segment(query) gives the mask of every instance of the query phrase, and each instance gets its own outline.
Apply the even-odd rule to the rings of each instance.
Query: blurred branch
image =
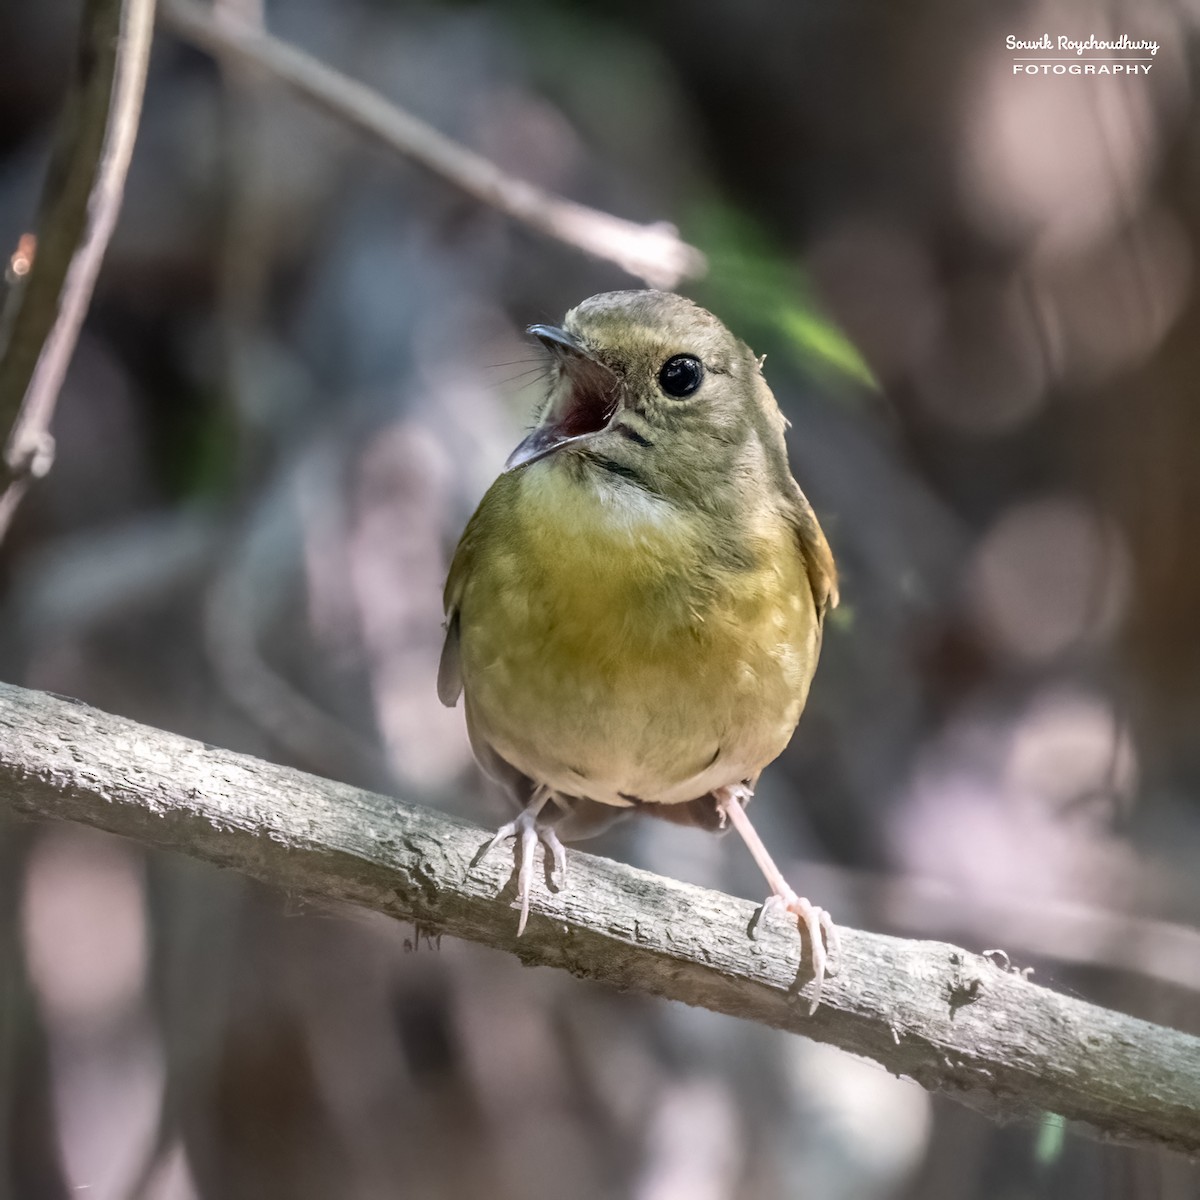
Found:
[[[902,934],[940,934],[978,937],[1007,948],[1068,963],[1127,972],[1176,987],[1200,991],[1200,930],[1177,923],[1102,909],[1086,903],[1039,895],[1024,898],[1016,888],[969,889],[943,879],[907,875],[891,876],[814,862],[788,864],[791,873],[804,880],[811,894],[845,897],[855,912],[871,914],[872,920]]]
[[[611,262],[654,287],[673,288],[684,278],[703,274],[706,264],[701,252],[680,240],[674,227],[665,222],[641,226],[557,196],[508,174],[487,159],[452,140],[368,88],[300,50],[244,22],[192,0],[162,0],[162,20],[177,35],[217,57],[237,55],[293,89],[298,95],[343,121],[370,134],[401,155],[416,162],[475,199],[544,234],[602,260]]]
[[[4,340],[0,350],[0,437],[6,438],[0,474],[0,538],[4,535],[28,483],[48,471],[54,454],[49,428],[57,400],[90,300],[100,265],[117,219],[139,122],[154,21],[154,0],[86,0],[74,77],[65,100],[39,209],[35,251],[25,273],[14,280],[1,323]]]
[[[626,988],[682,1001],[830,1042],[1002,1119],[1053,1111],[1114,1139],[1200,1153],[1200,1039],[1045,990],[986,959],[944,943],[908,941],[843,928],[840,974],[825,983],[824,1002],[812,1018],[797,998],[810,984],[794,928],[773,921],[750,937],[756,905],[587,855],[570,853],[570,882],[561,894],[538,888],[527,934],[516,939],[511,858],[500,851],[474,862],[488,835],[474,826],[399,801],[158,731],[54,696],[0,684],[0,798],[17,814],[73,820],[239,871],[319,901],[352,903],[514,953],[528,964],[550,965]]]
[[[279,536],[275,512],[260,508],[250,519],[246,536],[229,552],[204,601],[204,644],[208,663],[225,697],[295,761],[367,785],[388,786],[393,776],[378,743],[352,729],[312,701],[266,660],[259,646],[259,635],[278,611],[278,597],[273,594],[281,582],[278,575],[262,568],[273,563],[269,554],[262,552],[264,544]]]

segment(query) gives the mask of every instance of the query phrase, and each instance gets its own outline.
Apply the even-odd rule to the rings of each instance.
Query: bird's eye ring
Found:
[[[658,376],[658,383],[664,393],[674,398],[685,398],[695,393],[702,383],[704,374],[703,363],[693,355],[674,355],[661,366]]]

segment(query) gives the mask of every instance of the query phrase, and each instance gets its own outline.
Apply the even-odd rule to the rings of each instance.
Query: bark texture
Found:
[[[352,903],[513,953],[520,959],[799,1033],[861,1055],[1001,1119],[1055,1112],[1108,1137],[1200,1154],[1200,1039],[1049,991],[981,956],[948,944],[899,939],[843,928],[839,975],[826,981],[823,1004],[812,1018],[803,999],[811,980],[795,928],[773,919],[750,936],[758,905],[573,851],[567,888],[557,894],[539,885],[526,935],[517,940],[512,857],[498,851],[476,863],[489,835],[479,828],[413,805],[166,733],[54,696],[0,684],[0,803],[19,815],[75,821],[223,866],[319,901]]]

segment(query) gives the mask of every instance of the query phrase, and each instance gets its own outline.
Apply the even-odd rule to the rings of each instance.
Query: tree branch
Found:
[[[556,966],[577,975],[719,1011],[830,1042],[1002,1119],[1053,1111],[1114,1139],[1200,1153],[1200,1039],[1048,991],[978,955],[941,943],[909,941],[842,928],[841,973],[826,982],[823,1004],[812,1018],[797,997],[810,983],[795,930],[781,921],[748,936],[756,905],[572,851],[569,884],[561,894],[538,887],[528,931],[517,941],[511,858],[497,852],[473,864],[487,836],[474,826],[398,801],[171,735],[50,695],[0,684],[0,801],[19,814],[76,821],[240,871],[320,901],[349,902],[514,953],[526,963]]]
[[[673,288],[684,278],[702,275],[706,268],[703,253],[680,240],[674,227],[665,222],[642,226],[560,197],[506,173],[484,157],[455,142],[369,88],[344,75],[315,58],[245,22],[238,21],[193,0],[163,0],[161,19],[174,33],[214,56],[235,56],[268,73],[318,108],[369,134],[477,200],[546,235],[604,261],[611,262],[654,287]]]
[[[0,326],[0,436],[5,442],[0,474],[0,539],[30,481],[48,471],[54,453],[49,428],[57,400],[120,208],[139,120],[154,23],[154,0],[87,0],[84,8],[75,75],[64,104],[39,209],[36,250],[26,275],[14,281]]]

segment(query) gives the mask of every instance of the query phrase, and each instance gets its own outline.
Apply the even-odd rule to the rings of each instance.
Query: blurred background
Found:
[[[762,779],[755,820],[798,888],[847,925],[1003,950],[1053,988],[1200,1034],[1200,306],[1194,284],[1200,193],[1196,7],[1147,1],[1001,4],[822,0],[393,3],[388,0],[271,0],[268,25],[521,177],[633,220],[668,219],[709,256],[709,275],[681,287],[767,356],[766,373],[789,418],[792,464],[834,544],[844,581],[808,709],[789,751]],[[55,419],[55,469],[28,495],[0,552],[0,676],[188,735],[496,823],[504,816],[473,770],[461,721],[434,696],[443,576],[458,533],[540,398],[545,364],[521,332],[594,293],[638,281],[512,224],[229,61],[216,63],[160,29],[125,206]],[[358,912],[321,910],[230,875],[75,828],[0,824],[0,1198],[372,1200],[395,1197],[882,1200],[1195,1199],[1200,1173],[1177,1156],[1101,1146],[1054,1122],[1002,1128],[866,1063],[795,1037],[588,984]],[[6,258],[33,220],[54,121],[70,71],[79,12],[69,0],[0,3],[0,245]],[[756,899],[763,887],[749,856],[731,840],[643,820],[583,848]],[[1102,78],[1015,75],[1006,36],[1154,38],[1149,74]]]

